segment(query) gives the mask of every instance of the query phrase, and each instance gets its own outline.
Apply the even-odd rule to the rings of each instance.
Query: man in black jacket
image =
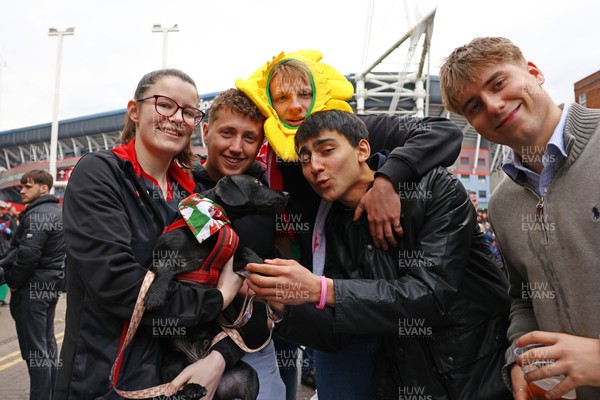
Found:
[[[503,385],[500,372],[507,343],[505,337],[508,321],[509,300],[506,280],[493,261],[491,252],[477,226],[475,213],[465,189],[451,173],[436,167],[417,182],[404,182],[398,187],[402,204],[402,225],[405,232],[396,249],[380,249],[373,246],[366,216],[356,223],[351,220],[359,200],[372,184],[375,174],[369,164],[371,157],[367,131],[363,123],[351,114],[339,111],[314,113],[303,122],[295,139],[305,178],[320,197],[332,204],[324,226],[325,251],[324,276],[316,276],[293,260],[266,260],[264,264],[248,264],[251,272],[249,286],[261,297],[269,301],[277,312],[284,316],[279,331],[282,336],[322,351],[359,350],[363,359],[355,359],[348,369],[366,371],[365,376],[348,381],[340,372],[346,365],[339,365],[322,386],[317,356],[317,377],[320,397],[325,385],[332,386],[324,397],[328,399],[404,399],[418,397],[432,400],[451,399],[510,399],[511,395]],[[354,387],[350,392],[343,385],[333,386],[338,381]]]
[[[10,248],[0,263],[5,270],[5,279],[11,290],[10,310],[15,323],[22,357],[27,362],[30,378],[30,399],[41,400],[52,399],[55,373],[60,364],[57,355],[57,348],[54,332],[54,315],[64,276],[65,243],[63,237],[62,211],[57,198],[49,194],[53,184],[53,178],[48,172],[41,170],[33,170],[24,174],[21,179],[21,195],[26,208],[21,214],[20,221]]]

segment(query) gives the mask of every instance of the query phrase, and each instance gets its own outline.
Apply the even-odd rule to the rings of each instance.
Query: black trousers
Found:
[[[59,294],[58,291],[45,290],[35,283],[31,283],[18,290],[11,293],[10,306],[11,314],[15,322],[19,345],[22,357],[26,361],[30,378],[30,400],[52,400],[56,371],[60,364],[58,357],[56,340],[54,334],[54,322],[55,310]]]

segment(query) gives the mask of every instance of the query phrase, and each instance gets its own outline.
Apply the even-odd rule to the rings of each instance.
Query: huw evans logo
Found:
[[[185,269],[186,265],[186,260],[182,256],[180,252],[176,250],[154,250],[152,256],[153,257],[152,266],[155,268],[176,270],[174,271]]]
[[[62,361],[55,352],[51,351],[51,352],[39,350],[29,351],[29,358],[27,361],[31,369],[38,368],[42,369],[53,368],[59,368],[63,366]]]
[[[399,400],[433,400],[432,395],[426,394],[425,387],[413,387],[410,386],[406,387],[399,387]]]
[[[548,216],[546,215],[537,216],[534,214],[522,214],[521,229],[524,231],[555,231],[555,222],[548,222]]]
[[[522,299],[527,301],[536,300],[553,300],[557,297],[555,291],[551,289],[551,287],[548,282],[522,282]]]
[[[430,268],[433,266],[433,261],[425,256],[425,252],[422,250],[402,250],[398,252],[398,265],[400,269],[407,269]]]
[[[432,195],[432,191],[427,189],[426,185],[422,182],[400,182],[398,188],[399,195],[401,200],[413,201],[424,200],[429,200],[433,197]]]
[[[182,337],[186,336],[186,327],[182,326],[179,326],[179,322],[178,318],[153,318],[152,321],[152,335],[156,337]]]
[[[425,325],[425,319],[419,318],[399,318],[399,336],[404,337],[429,337],[433,334],[432,327]]]
[[[308,222],[302,220],[302,214],[284,214],[276,215],[276,232],[284,232],[293,231],[297,233],[308,233],[310,227]]]
[[[57,282],[34,282],[29,282],[29,297],[30,301],[51,301],[58,300],[60,293]]]
[[[276,282],[276,299],[282,300],[286,300],[295,299],[305,300],[309,298],[309,294],[307,290],[302,290],[302,284],[298,282]]]

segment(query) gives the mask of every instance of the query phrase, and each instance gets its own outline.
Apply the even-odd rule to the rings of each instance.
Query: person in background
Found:
[[[477,197],[477,193],[473,191],[468,191],[469,196],[472,203],[476,210],[477,212],[479,205]]]
[[[9,204],[8,204],[0,200],[0,260],[8,250],[10,246],[10,242],[14,234],[17,225],[15,220],[9,212]],[[4,281],[3,276],[0,282],[0,306],[8,305],[5,300],[9,290],[8,285]]]
[[[490,224],[486,220],[484,223],[484,215],[481,214],[478,209],[479,205],[477,197],[477,193],[473,191],[468,191],[471,203],[473,204],[477,213],[477,219],[478,225],[485,238],[492,253],[497,262],[499,268],[501,268],[505,273],[505,268],[504,268],[500,253],[497,245],[494,233],[492,232]]]
[[[7,305],[6,300],[5,300],[9,290],[8,286],[5,282],[5,280],[3,276],[1,277],[0,282],[0,306],[5,306]],[[3,275],[3,271],[2,270],[2,275]]]
[[[2,201],[0,201],[0,257],[2,257],[7,251],[10,246],[10,242],[16,230],[17,224],[16,220],[9,211],[10,207],[9,204]]]
[[[442,95],[446,109],[464,116],[477,132],[491,142],[507,146],[511,149],[503,162],[503,170],[508,175],[495,190],[490,200],[489,215],[509,276],[512,302],[510,327],[507,334],[512,346],[507,351],[503,377],[518,400],[528,399],[527,382],[564,374],[566,379],[545,394],[548,399],[557,399],[575,387],[578,400],[600,399],[600,286],[599,264],[600,254],[600,214],[597,200],[600,196],[600,181],[597,177],[600,147],[600,110],[588,109],[577,104],[556,104],[544,89],[545,76],[538,66],[524,57],[520,49],[508,39],[500,37],[481,37],[453,50],[439,70]],[[534,358],[528,357],[529,362],[552,361],[549,365],[523,375],[514,352],[515,348],[535,343],[548,345]]]
[[[482,233],[485,232],[485,228],[482,222],[482,217],[480,213],[479,212],[479,205],[477,197],[477,193],[473,191],[468,191],[469,196],[471,202],[475,208],[477,215],[477,219],[478,225]]]
[[[20,215],[20,222],[8,249],[0,261],[0,266],[5,270],[5,279],[11,291],[10,310],[15,323],[21,355],[27,364],[30,380],[30,400],[52,399],[56,371],[60,364],[54,332],[54,319],[56,306],[65,274],[64,269],[65,247],[63,228],[62,210],[56,197],[50,194],[53,184],[53,178],[46,170],[30,170],[21,177],[21,195],[26,208]]]
[[[204,113],[198,109],[199,96],[195,83],[188,75],[178,69],[162,69],[145,74],[138,83],[132,99],[127,104],[126,124],[121,134],[121,145],[112,150],[89,153],[82,157],[73,171],[64,198],[64,216],[68,274],[66,325],[64,341],[61,351],[62,366],[59,370],[54,399],[120,399],[109,380],[112,365],[118,354],[122,335],[131,317],[142,282],[154,260],[153,248],[161,233],[179,217],[178,202],[198,190],[191,176],[193,157],[189,140],[194,130],[201,122]],[[159,333],[155,333],[154,326],[184,327],[215,320],[219,314],[235,297],[242,284],[242,279],[234,273],[231,258],[223,267],[216,287],[206,287],[178,281],[172,282],[168,300],[163,307],[145,314],[132,343],[125,353],[116,378],[118,388],[125,390],[145,389],[161,383]],[[232,340],[226,339],[215,345],[209,355],[196,363],[199,369],[188,367],[169,385],[167,394],[172,395],[187,382],[198,383],[208,388],[207,400],[212,398],[226,366],[233,366],[244,354]]]

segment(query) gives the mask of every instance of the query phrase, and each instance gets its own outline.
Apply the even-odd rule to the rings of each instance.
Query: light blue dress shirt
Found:
[[[542,162],[543,166],[542,173],[538,174],[523,165],[523,161],[527,162],[529,157],[533,163],[533,157],[539,157],[539,155],[533,155],[523,154],[520,156],[511,149],[505,158],[502,167],[505,173],[510,176],[515,181],[520,170],[523,172],[527,181],[537,193],[538,195],[545,196],[547,192],[547,189],[556,173],[568,155],[565,148],[564,131],[566,119],[570,105],[565,105],[559,122],[554,131],[547,145],[546,150],[542,157]]]

